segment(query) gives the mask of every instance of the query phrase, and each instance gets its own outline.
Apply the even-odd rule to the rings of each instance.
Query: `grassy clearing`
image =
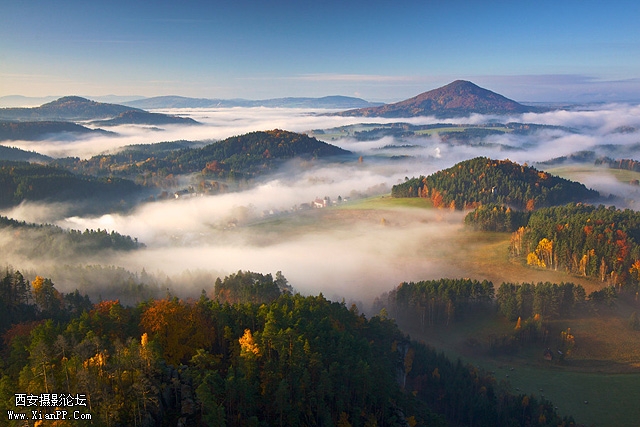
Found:
[[[388,196],[377,196],[344,203],[335,207],[338,209],[345,210],[371,210],[382,209],[405,208],[432,208],[433,206],[429,199],[419,198],[396,198],[386,195]]]
[[[513,391],[518,392],[516,388],[523,392],[532,393],[539,396],[543,395],[557,406],[560,413],[570,414],[580,423],[587,425],[601,426],[636,427],[640,418],[640,408],[637,404],[638,394],[638,382],[640,374],[603,374],[583,372],[568,372],[555,369],[544,369],[522,365],[517,365],[512,369],[504,364],[496,368],[496,378],[503,378],[507,375]]]
[[[640,172],[619,169],[615,169],[587,164],[583,164],[581,165],[576,165],[556,167],[546,168],[545,171],[558,176],[568,179],[579,181],[585,177],[597,174],[613,176],[618,182],[628,183],[633,180],[640,180]]]
[[[636,403],[640,395],[637,384],[640,378],[637,367],[640,333],[636,332],[634,337],[629,337],[629,330],[622,325],[620,317],[604,318],[589,318],[566,321],[561,325],[554,325],[553,330],[565,329],[569,324],[576,337],[576,347],[573,354],[563,364],[543,359],[543,345],[533,345],[512,356],[492,357],[488,355],[486,344],[491,334],[499,335],[512,332],[514,325],[497,315],[426,331],[408,330],[412,337],[428,343],[454,359],[459,358],[494,373],[497,381],[504,381],[512,392],[532,394],[550,399],[557,407],[560,413],[570,414],[581,424],[599,426],[637,426],[640,419],[640,406]]]

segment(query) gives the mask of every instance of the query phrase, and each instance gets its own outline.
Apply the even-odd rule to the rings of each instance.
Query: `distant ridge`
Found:
[[[141,109],[123,105],[98,102],[77,96],[66,96],[37,107],[27,108],[0,108],[0,120],[16,122],[65,122],[92,121],[96,124],[101,125],[139,124],[148,125],[179,124],[199,124],[192,119],[157,113],[151,113]]]
[[[372,103],[360,98],[341,96],[329,96],[317,98],[307,97],[290,97],[259,100],[233,99],[218,99],[192,98],[177,96],[160,96],[127,102],[124,104],[133,107],[147,109],[172,108],[222,108],[245,107],[300,108],[320,108],[335,109],[358,108],[377,106],[382,105],[379,103]]]
[[[377,107],[360,108],[339,113],[335,115],[346,116],[383,117],[395,118],[404,117],[433,116],[441,118],[467,116],[474,113],[481,114],[495,114],[499,115],[523,113],[537,111],[542,111],[542,109],[523,105],[494,92],[480,87],[471,82],[462,80],[457,80],[447,85],[418,95],[412,98],[396,103],[384,105]]]
[[[29,121],[45,120],[62,121],[91,120],[112,118],[133,108],[117,104],[101,103],[77,96],[66,96],[42,105],[38,107],[28,108],[8,108],[0,109],[0,119],[8,120]]]

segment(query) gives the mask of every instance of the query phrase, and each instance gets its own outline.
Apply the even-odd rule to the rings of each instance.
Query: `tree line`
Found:
[[[597,159],[594,162],[597,166],[601,165],[605,165],[613,169],[619,169],[640,172],[640,162],[636,160],[632,159],[615,159],[608,157],[601,157]]]
[[[492,204],[484,204],[476,208],[465,216],[464,223],[468,226],[481,231],[508,232],[514,232],[519,228],[526,225],[529,219],[530,212],[516,210],[504,205]]]
[[[575,337],[567,331],[557,330],[556,320],[595,315],[614,306],[618,294],[612,286],[587,294],[582,286],[571,283],[502,283],[495,294],[493,282],[467,279],[441,279],[429,281],[402,283],[389,292],[383,294],[374,300],[374,309],[395,319],[401,327],[413,330],[419,328],[423,331],[451,326],[456,323],[471,322],[486,318],[492,318],[497,314],[510,322],[515,322],[515,328],[509,333],[491,334],[486,343],[473,338],[471,342],[495,355],[516,353],[525,345],[534,343],[556,348],[562,356],[562,361],[569,354],[575,342]],[[628,322],[631,329],[640,329],[640,324],[637,313],[633,313]]]
[[[384,309],[401,324],[410,325],[419,324],[421,328],[438,325],[449,325],[457,321],[472,317],[480,312],[484,313],[493,308],[494,287],[490,281],[482,281],[467,279],[441,279],[428,281],[410,282],[403,282],[392,290],[374,299],[373,309],[377,312]]]

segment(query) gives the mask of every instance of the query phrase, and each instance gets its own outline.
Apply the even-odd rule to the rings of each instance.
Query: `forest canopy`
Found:
[[[158,425],[229,426],[375,426],[520,425],[574,425],[572,418],[558,416],[551,402],[531,395],[513,395],[488,373],[460,362],[453,362],[426,345],[411,340],[399,330],[394,321],[383,315],[366,318],[356,307],[326,300],[323,295],[303,297],[284,288],[281,294],[267,302],[222,303],[203,294],[198,301],[186,301],[170,296],[127,307],[115,299],[92,303],[77,292],[63,295],[50,280],[39,276],[30,284],[18,271],[8,270],[0,283],[1,301],[13,302],[3,309],[0,378],[0,410],[16,410],[15,391],[36,396],[52,392],[81,397],[89,402],[93,425],[104,426]],[[258,289],[246,293],[257,296],[269,278],[247,271],[221,279],[214,290],[247,288],[252,279]],[[494,289],[486,283],[452,281],[445,288],[476,289],[467,297],[486,301]],[[85,425],[86,421],[67,420],[68,426]],[[285,278],[278,274],[274,283],[286,284]],[[56,408],[41,407],[42,412],[49,413]],[[19,426],[21,422],[9,420],[9,426]]]

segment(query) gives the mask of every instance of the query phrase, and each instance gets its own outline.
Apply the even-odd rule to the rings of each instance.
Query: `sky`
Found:
[[[640,2],[634,1],[441,1],[384,1],[380,0],[328,1],[273,0],[269,1],[102,1],[68,1],[14,0],[0,4],[0,96],[127,95],[147,96],[178,95],[191,97],[263,99],[290,96],[350,95],[373,101],[391,102],[405,99],[462,78],[521,102],[551,102],[640,101]]]

